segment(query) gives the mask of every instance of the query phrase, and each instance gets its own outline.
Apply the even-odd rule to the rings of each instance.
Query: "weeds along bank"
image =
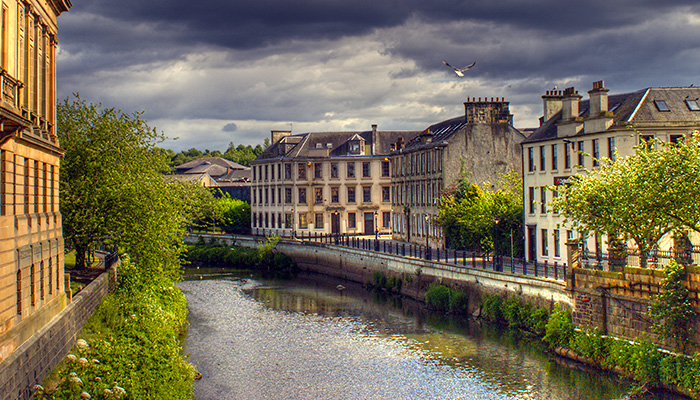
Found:
[[[41,387],[36,387],[35,399],[111,398],[134,399],[193,399],[194,368],[183,356],[181,338],[187,322],[187,303],[185,297],[170,278],[145,273],[127,259],[123,259],[117,289],[105,298],[84,327],[79,340],[66,358]]]

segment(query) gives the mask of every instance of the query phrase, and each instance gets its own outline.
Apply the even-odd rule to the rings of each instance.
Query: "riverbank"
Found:
[[[166,277],[144,277],[140,270],[126,259],[120,266],[119,283],[114,292],[106,297],[85,325],[75,346],[67,357],[35,393],[35,399],[109,398],[174,399],[192,400],[193,396],[194,367],[183,357],[181,338],[187,323],[187,302],[182,292]]]

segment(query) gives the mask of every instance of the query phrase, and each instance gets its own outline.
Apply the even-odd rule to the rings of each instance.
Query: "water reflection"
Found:
[[[181,283],[190,304],[190,326],[186,348],[204,378],[196,384],[197,399],[314,399],[318,398],[419,399],[618,399],[626,393],[630,385],[611,376],[590,371],[576,364],[567,364],[545,352],[539,339],[473,321],[425,313],[420,306],[409,300],[368,293],[357,285],[343,281],[344,290],[338,290],[336,282],[301,277],[293,281],[254,280],[249,276],[216,276],[202,270],[193,280]],[[674,398],[657,395],[645,399]]]

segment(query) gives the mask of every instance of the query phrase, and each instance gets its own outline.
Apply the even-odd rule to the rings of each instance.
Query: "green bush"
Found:
[[[570,311],[562,309],[557,305],[554,311],[551,315],[545,327],[545,334],[544,339],[552,348],[560,346],[567,346],[574,333],[574,327]]]
[[[377,271],[376,270],[373,274],[373,286],[376,288],[382,289],[387,287],[387,278],[385,274],[381,272]]]
[[[449,304],[449,311],[454,314],[468,314],[468,297],[467,293],[457,289],[453,289],[450,293]]]
[[[503,302],[502,298],[496,295],[488,295],[485,299],[482,308],[482,317],[493,322],[501,322],[503,318],[502,304]]]
[[[540,336],[544,336],[546,329],[546,325],[549,319],[549,315],[548,311],[544,308],[540,307],[532,307],[529,315],[527,320],[527,324],[530,330],[534,333]]]
[[[570,348],[579,354],[589,358],[599,363],[606,360],[608,354],[606,340],[597,328],[593,332],[580,332],[574,335],[569,342]]]
[[[442,285],[436,284],[432,284],[426,293],[426,302],[429,307],[441,311],[449,311],[450,289],[447,287]]]
[[[262,245],[258,248],[234,247],[230,247],[217,244],[215,245],[192,245],[187,247],[187,259],[191,262],[196,262],[213,266],[218,266],[236,269],[251,270],[257,270],[266,272],[281,273],[294,272],[297,268],[296,264],[291,258],[284,254],[274,251],[275,240],[271,241]]]

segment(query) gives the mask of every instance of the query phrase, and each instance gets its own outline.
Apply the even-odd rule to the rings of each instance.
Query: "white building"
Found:
[[[523,142],[523,191],[524,199],[526,255],[528,260],[567,263],[565,243],[570,238],[577,238],[578,234],[563,225],[563,216],[552,213],[548,204],[553,194],[546,186],[564,184],[568,178],[584,169],[596,168],[599,164],[596,159],[608,158],[623,157],[633,154],[635,146],[647,138],[653,138],[663,141],[674,142],[700,128],[700,87],[649,88],[629,93],[609,95],[602,80],[594,83],[588,100],[581,100],[582,96],[571,87],[563,91],[548,91],[543,97],[544,114],[541,120],[541,126]],[[595,253],[608,253],[604,235],[592,235],[584,240],[584,246]]]

